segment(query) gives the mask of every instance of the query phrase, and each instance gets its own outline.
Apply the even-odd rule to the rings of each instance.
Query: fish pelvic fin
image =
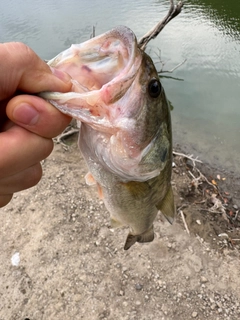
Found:
[[[158,210],[160,210],[165,217],[171,225],[173,223],[175,214],[175,208],[173,192],[172,187],[171,185],[168,191],[163,200],[159,202],[156,206]]]
[[[111,218],[110,223],[112,228],[118,228],[123,226],[123,224],[119,221],[113,218]]]
[[[128,250],[131,246],[137,242],[142,243],[148,242],[152,242],[154,238],[154,234],[153,227],[152,225],[148,230],[143,233],[139,235],[132,235],[130,232],[128,235],[124,246],[124,250]]]

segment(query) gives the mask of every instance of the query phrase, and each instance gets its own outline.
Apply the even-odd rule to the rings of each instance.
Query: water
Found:
[[[160,56],[166,70],[170,70],[185,59],[188,60],[172,73],[166,73],[162,79],[168,97],[174,109],[172,114],[174,141],[200,157],[204,161],[240,173],[240,108],[239,104],[240,92],[240,2],[235,0],[190,0],[185,2],[184,11],[168,25],[154,41],[150,42],[148,49],[158,68],[161,69]],[[72,0],[62,2],[55,0],[44,0],[28,1],[10,0],[0,4],[0,42],[21,41],[33,48],[42,59],[49,59],[72,44],[81,42],[89,38],[94,24],[98,35],[120,24],[129,26],[139,38],[162,18],[166,13],[169,7],[169,1],[140,0],[137,2],[124,0],[120,1],[92,0]]]

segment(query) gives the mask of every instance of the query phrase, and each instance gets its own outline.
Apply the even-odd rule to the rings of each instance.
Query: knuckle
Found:
[[[48,157],[51,153],[54,147],[53,140],[48,138],[45,138],[46,141],[45,146],[42,151],[42,155],[41,160],[43,160]]]
[[[8,54],[14,62],[15,65],[19,63],[27,64],[28,65],[36,59],[36,55],[32,49],[25,44],[21,42],[11,42],[6,44],[5,43],[6,50],[6,54]]]
[[[33,60],[34,58],[35,60],[35,54],[32,49],[25,44],[20,42],[16,42],[15,45],[16,46],[16,50],[20,53],[22,58],[29,63],[29,61]]]
[[[26,174],[26,183],[25,187],[26,189],[36,185],[40,180],[42,176],[42,167],[40,163],[39,163],[29,168],[28,172]]]

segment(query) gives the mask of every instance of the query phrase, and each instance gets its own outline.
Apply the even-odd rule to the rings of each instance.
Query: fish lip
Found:
[[[65,93],[49,92],[40,93],[40,96],[46,99],[51,103],[59,101],[59,104],[64,104],[70,100],[71,94],[73,99],[77,99],[82,103],[77,107],[85,110],[99,102],[100,101],[107,109],[109,104],[113,104],[123,96],[129,88],[138,74],[142,59],[142,55],[140,50],[138,47],[136,36],[130,28],[120,25],[105,33],[80,44],[74,44],[68,49],[64,51],[48,62],[48,65],[52,67],[59,68],[69,59],[76,58],[76,52],[83,50],[89,57],[93,54],[104,57],[111,57],[111,49],[114,53],[114,49],[108,43],[112,38],[121,41],[120,50],[115,52],[124,60],[124,66],[116,75],[113,71],[112,77],[98,89],[78,92],[74,91]],[[57,103],[53,104],[61,111],[81,121],[84,121],[79,117],[78,112],[74,111],[74,107],[68,106],[66,109],[63,105],[60,109]],[[82,65],[80,62],[80,66],[84,67],[85,71],[89,69],[87,65]],[[75,78],[72,82],[73,89],[77,82]],[[110,123],[107,127],[111,127]],[[83,101],[87,102],[84,105]],[[68,58],[68,52],[70,57]],[[119,88],[121,89],[119,94]]]
[[[135,59],[136,61],[137,50],[140,54],[140,50],[138,47],[137,40],[135,35],[131,29],[122,25],[120,25],[105,33],[90,39],[82,43],[78,44],[72,44],[70,48],[65,50],[52,59],[47,62],[48,65],[52,67],[56,67],[59,62],[64,62],[70,58],[65,57],[70,50],[76,47],[79,52],[83,51],[87,51],[87,55],[96,54],[96,56],[109,56],[111,52],[104,51],[103,47],[105,43],[106,43],[108,39],[113,38],[119,39],[123,43],[123,47],[128,49],[129,55],[127,59],[127,63],[117,77],[113,77],[109,82],[104,84],[104,86],[113,82],[116,82],[118,78],[123,78],[124,82],[126,77],[122,77],[123,72],[124,73],[128,74],[128,72],[131,68],[133,64],[136,64]],[[102,44],[98,47],[91,44],[95,42],[97,43],[102,42]],[[140,67],[140,60],[137,66]],[[129,76],[126,78],[131,78],[134,76]],[[84,67],[88,68],[86,64]],[[88,48],[83,50],[84,47]],[[65,93],[62,94],[65,95]]]

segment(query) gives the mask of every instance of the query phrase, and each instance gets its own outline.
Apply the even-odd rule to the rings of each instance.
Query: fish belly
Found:
[[[106,207],[110,214],[111,224],[114,227],[126,226],[130,227],[131,234],[136,235],[142,234],[150,228],[151,228],[158,211],[155,205],[150,200],[147,194],[143,197],[132,192],[128,187],[128,183],[120,180],[119,177],[109,170],[107,170],[105,165],[102,164],[103,158],[101,162],[96,154],[96,146],[90,142],[98,139],[93,136],[94,132],[91,128],[89,129],[87,125],[83,124],[81,126],[79,141],[79,146],[83,156],[88,166],[88,168],[95,181],[98,186],[99,192]]]

